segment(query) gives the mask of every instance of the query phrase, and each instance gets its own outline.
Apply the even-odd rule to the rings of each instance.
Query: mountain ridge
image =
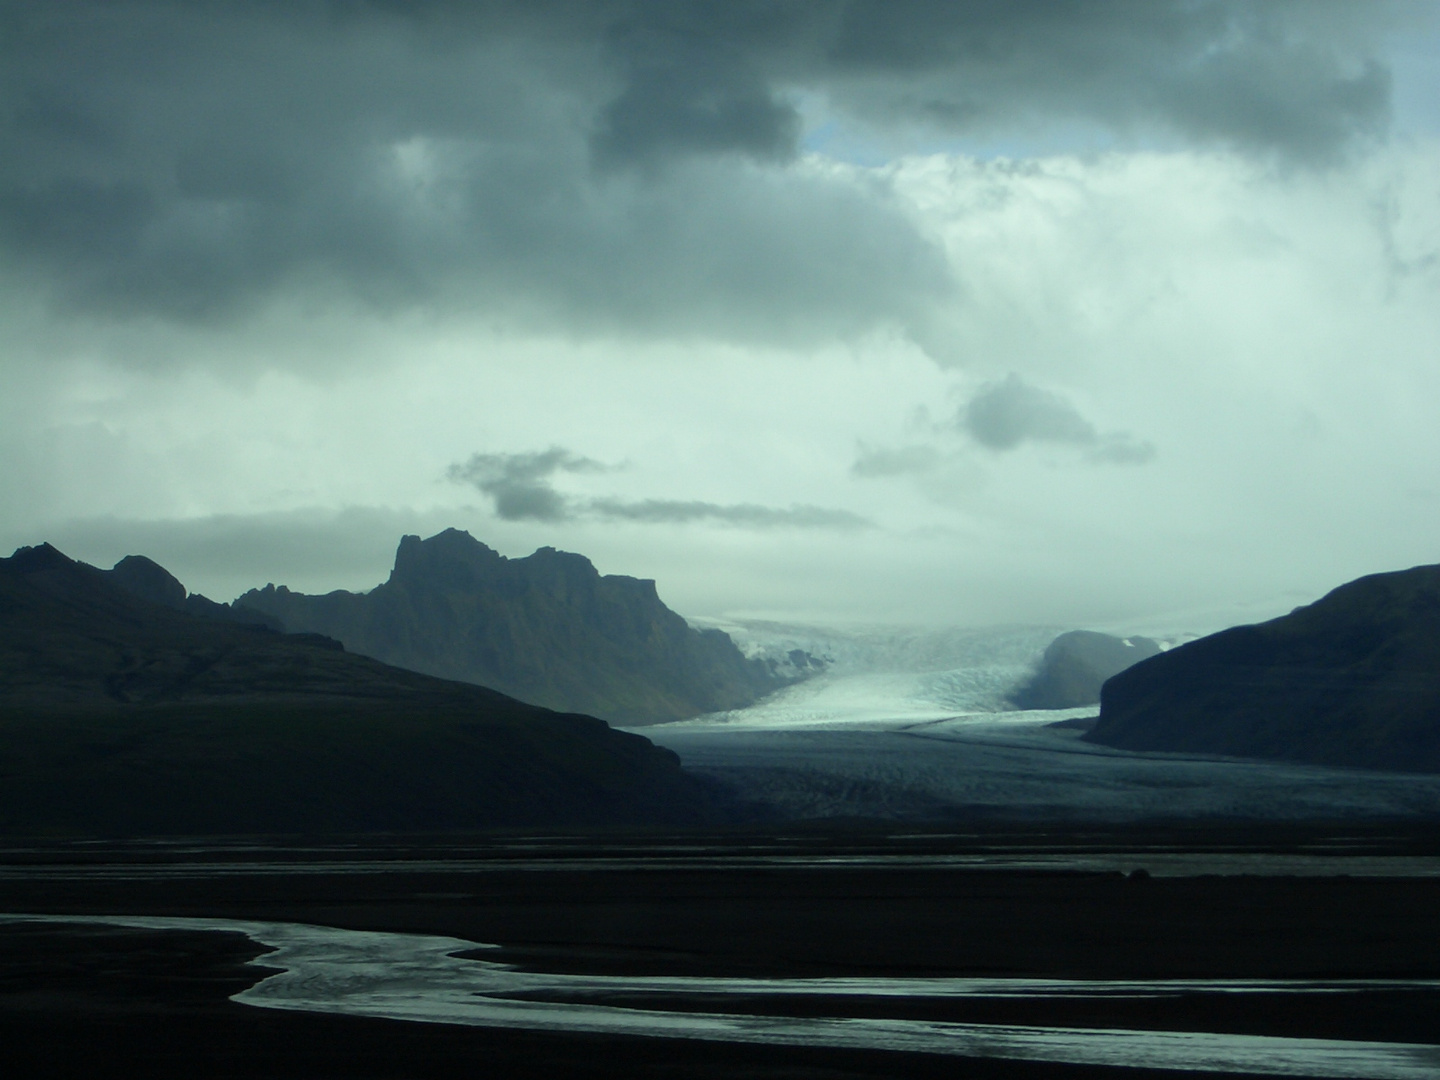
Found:
[[[0,831],[141,835],[677,824],[714,820],[717,812],[708,790],[681,771],[676,755],[590,716],[556,713],[474,685],[437,679],[346,652],[317,634],[280,634],[267,626],[204,618],[135,596],[101,570],[70,559],[46,543],[0,560]]]
[[[1318,600],[1268,622],[1231,628],[1187,643],[1143,661],[1109,679],[1102,688],[1100,718],[1086,739],[1125,749],[1199,752],[1311,762],[1319,764],[1429,772],[1440,772],[1440,565],[1423,565],[1400,571],[1369,575],[1340,586]]]
[[[697,630],[661,602],[653,580],[600,574],[586,557],[545,546],[523,558],[508,559],[462,530],[448,529],[427,539],[409,534],[400,540],[390,578],[365,594],[340,590],[316,597],[271,584],[239,596],[234,605],[270,615],[291,630],[307,630],[336,638],[352,651],[427,674],[494,687],[516,698],[564,711],[586,712],[614,723],[639,726],[744,706],[788,682],[760,661],[747,660],[721,630]]]
[[[132,554],[122,558],[109,570],[98,570],[111,582],[130,593],[149,602],[201,618],[267,626],[282,633],[285,629],[279,620],[256,610],[241,606],[218,603],[201,594],[191,592],[170,572],[146,556]]]

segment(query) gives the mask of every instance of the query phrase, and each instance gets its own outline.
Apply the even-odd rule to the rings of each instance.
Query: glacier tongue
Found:
[[[760,658],[805,679],[744,709],[709,714],[687,722],[687,726],[720,724],[767,728],[872,725],[929,721],[974,714],[991,717],[1014,710],[1006,696],[1031,675],[1046,647],[1062,629],[1054,627],[939,628],[896,626],[857,626],[833,628],[751,620],[709,623],[728,632],[747,656]],[[1052,720],[1075,714],[1074,710],[1043,715]]]
[[[646,737],[677,752],[686,767],[718,781],[742,801],[785,819],[1132,821],[1194,819],[1288,820],[1433,816],[1440,814],[1440,775],[1381,773],[1181,754],[1133,753],[1080,741],[1080,730],[1052,727],[1056,721],[1095,715],[1099,708],[1018,711],[1005,698],[1026,678],[1057,631],[1054,627],[928,630],[887,627],[838,630],[752,622],[722,625],[748,654],[774,658],[798,649],[824,663],[819,672],[744,709],[708,714],[686,722],[643,728]]]

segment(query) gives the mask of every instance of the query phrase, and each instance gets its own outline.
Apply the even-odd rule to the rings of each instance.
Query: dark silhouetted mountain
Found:
[[[1047,647],[1035,675],[1011,694],[1011,701],[1020,709],[1066,709],[1098,704],[1102,685],[1107,679],[1140,661],[1161,652],[1159,643],[1144,637],[1121,638],[1090,631],[1072,631],[1060,635]]]
[[[480,687],[437,679],[348,653],[327,639],[195,617],[172,607],[177,592],[143,564],[136,574],[169,603],[153,604],[116,585],[112,574],[72,561],[47,544],[0,559],[0,832],[73,832],[114,835],[391,830],[697,821],[711,815],[709,796],[680,769],[676,755],[591,717],[558,714]]]
[[[554,709],[589,713],[623,725],[651,724],[746,705],[785,682],[758,661],[747,661],[723,631],[694,629],[659,600],[653,581],[621,576],[601,576],[586,558],[546,547],[525,558],[507,559],[462,531],[451,529],[425,540],[409,535],[401,540],[390,579],[367,594],[339,591],[314,597],[271,585],[242,595],[235,603],[276,616],[289,630],[308,630],[337,638],[350,650],[403,668],[492,687],[517,698]]]
[[[184,585],[168,571],[146,556],[129,555],[124,557],[107,573],[107,577],[115,584],[136,596],[155,604],[178,610],[183,609],[187,596],[187,591]]]
[[[112,583],[144,600],[205,619],[264,625],[283,632],[284,627],[280,620],[264,613],[238,605],[220,604],[198,593],[188,593],[184,585],[167,570],[145,556],[129,555],[123,558],[109,571],[101,571]]]
[[[1423,566],[1404,571],[1368,576],[1337,588],[1317,602],[1266,623],[1232,628],[1152,657],[1108,680],[1102,690],[1100,720],[1087,737],[1096,742],[1136,750],[1191,751],[1409,771],[1440,771],[1440,566]]]

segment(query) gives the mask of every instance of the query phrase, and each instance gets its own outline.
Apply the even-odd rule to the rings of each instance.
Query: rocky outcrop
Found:
[[[449,829],[680,823],[714,820],[714,802],[708,790],[682,772],[675,754],[588,716],[561,715],[476,686],[433,678],[339,650],[322,638],[199,618],[118,587],[110,575],[41,544],[0,562],[0,833],[134,835]]]
[[[1099,703],[1101,686],[1110,677],[1160,652],[1160,644],[1146,637],[1121,638],[1090,631],[1073,631],[1058,636],[1046,649],[1035,675],[1010,695],[1012,703],[1021,709],[1059,709],[1083,707]]]
[[[621,576],[601,576],[585,557],[544,547],[525,558],[507,559],[463,531],[451,529],[425,540],[413,535],[402,538],[389,580],[367,593],[335,592],[315,597],[272,585],[243,594],[235,603],[279,618],[287,629],[312,631],[339,639],[349,650],[419,672],[489,686],[520,699],[559,710],[589,713],[618,724],[643,725],[744,706],[785,682],[763,664],[746,659],[723,631],[694,629],[660,601],[653,581]]]
[[[1440,566],[1421,566],[1405,571],[1372,575],[1341,586],[1314,603],[1266,623],[1232,628],[1157,655],[1108,680],[1102,690],[1100,720],[1087,738],[1099,743],[1137,750],[1187,751],[1412,771],[1440,771]]]

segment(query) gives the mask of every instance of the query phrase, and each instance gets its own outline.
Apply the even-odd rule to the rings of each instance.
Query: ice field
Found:
[[[723,783],[745,800],[795,818],[865,817],[898,820],[1091,820],[1108,822],[1192,818],[1333,819],[1440,816],[1440,777],[1170,754],[1137,754],[1085,743],[1078,730],[1051,727],[1058,720],[1095,715],[1096,709],[1014,712],[1004,696],[1032,670],[1056,628],[1001,628],[990,630],[825,630],[758,623],[725,626],[750,655],[784,656],[797,649],[824,661],[824,671],[746,708],[640,730],[652,740],[677,752],[688,768]]]

